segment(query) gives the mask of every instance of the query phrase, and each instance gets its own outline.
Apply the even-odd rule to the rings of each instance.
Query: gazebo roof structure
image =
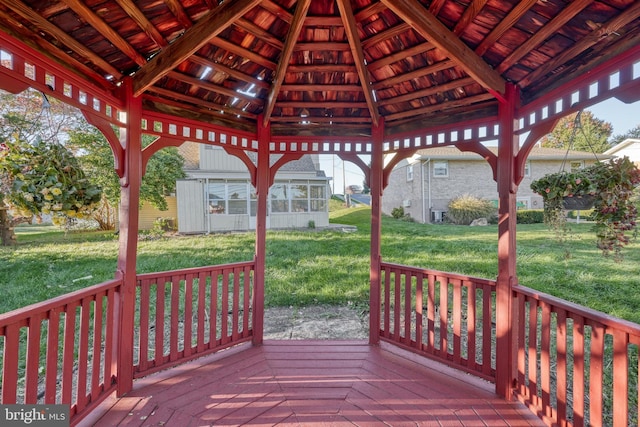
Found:
[[[197,0],[160,2],[153,0],[64,1],[4,0],[0,2],[0,29],[44,53],[82,79],[106,91],[114,91],[126,76],[132,76],[134,96],[142,95],[144,109],[255,132],[257,121],[270,122],[272,135],[371,135],[371,127],[384,119],[386,135],[441,125],[496,118],[498,101],[505,96],[505,84],[512,83],[519,87],[522,106],[533,102],[606,61],[640,44],[640,4],[632,0],[458,1],[327,0],[243,0],[231,1]]]

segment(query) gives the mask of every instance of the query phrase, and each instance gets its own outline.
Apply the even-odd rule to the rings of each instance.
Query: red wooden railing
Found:
[[[253,273],[255,263],[252,261],[216,266],[138,275],[138,283],[136,309],[137,318],[135,368],[135,377],[141,377],[150,373],[251,339],[252,335],[252,318],[251,301],[253,290]]]
[[[490,380],[495,377],[495,366],[493,353],[495,333],[495,281],[383,262],[381,265],[382,273],[380,338],[419,353]]]
[[[77,419],[89,412],[114,390],[116,377],[115,354],[117,348],[115,315],[122,283],[116,279],[108,282],[0,315],[0,348],[2,352],[2,383],[1,388],[2,404],[70,404],[70,417]]]
[[[520,286],[514,286],[514,292],[517,329],[514,334],[514,343],[518,350],[516,395],[548,424],[563,426],[637,426],[640,418],[638,379],[640,361],[638,357],[638,348],[640,344],[640,325],[615,318],[587,308]]]

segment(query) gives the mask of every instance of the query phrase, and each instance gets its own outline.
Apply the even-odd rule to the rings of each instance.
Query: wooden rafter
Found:
[[[191,76],[174,71],[172,71],[166,76],[191,85],[197,88],[201,88],[206,90],[233,98],[241,99],[246,102],[262,105],[263,101],[260,99],[235,90],[231,89]]]
[[[465,10],[453,29],[453,33],[457,35],[462,34],[467,27],[475,18],[480,12],[487,2],[489,0],[473,0]]]
[[[524,87],[531,81],[548,73],[565,63],[579,52],[584,51],[599,42],[604,38],[615,35],[618,30],[624,26],[640,17],[640,2],[634,2],[624,13],[613,18],[597,29],[582,39],[573,46],[563,51],[563,53],[553,58],[531,73],[520,82]]]
[[[294,51],[333,51],[350,51],[351,49],[350,45],[346,42],[311,42],[309,43],[297,43],[294,47]]]
[[[313,92],[336,91],[344,91],[361,92],[362,87],[358,85],[326,84],[318,85],[296,84],[285,84],[281,85],[281,91],[290,91]]]
[[[283,8],[277,4],[270,0],[263,0],[260,4],[261,7],[269,11],[276,16],[281,19],[290,24],[293,18],[293,15]]]
[[[152,23],[147,18],[137,6],[130,0],[115,0],[118,4],[137,24],[159,47],[165,47],[169,44]]]
[[[221,111],[236,116],[240,116],[249,118],[253,118],[257,117],[256,114],[250,113],[237,108],[233,108],[204,100],[202,98],[180,94],[176,92],[171,91],[155,86],[149,88],[149,92],[154,93],[170,99],[173,99],[189,103],[194,105],[203,106],[215,111]]]
[[[277,67],[267,99],[263,114],[263,125],[266,127],[273,111],[281,85],[284,83],[284,79],[288,65],[294,50],[295,44],[302,29],[304,24],[304,20],[311,2],[311,0],[302,0],[298,2],[291,24]]]
[[[416,0],[409,0],[402,2],[398,2],[391,0],[380,0],[402,19],[409,23],[417,32],[437,46],[451,58],[463,69],[479,83],[495,96],[502,98],[505,92],[505,80],[454,34]]]
[[[247,59],[268,69],[274,70],[278,67],[276,63],[248,49],[221,38],[214,38],[209,41],[209,44],[216,46],[236,55],[242,58]]]
[[[201,57],[197,55],[193,55],[187,59],[193,63],[198,64],[205,67],[209,67],[214,70],[227,74],[232,77],[238,80],[247,82],[254,85],[259,88],[265,89],[269,88],[269,84],[264,81],[231,68],[219,63],[215,63],[205,58]]]
[[[534,35],[521,45],[509,55],[505,59],[497,68],[498,72],[503,72],[509,68],[517,61],[526,55],[546,40],[572,18],[594,0],[574,0],[556,16],[543,27]]]
[[[137,64],[141,66],[147,63],[146,59],[117,32],[102,19],[97,15],[83,2],[79,0],[65,0],[65,3],[79,16],[88,23],[121,51],[130,58]]]
[[[369,37],[361,42],[364,49],[371,46],[383,41],[388,40],[394,37],[404,33],[412,28],[408,23],[400,23],[386,30]]]
[[[357,72],[355,65],[341,64],[320,64],[316,65],[291,65],[287,68],[289,72],[298,73],[304,73],[317,72],[321,73],[342,72]]]
[[[74,51],[78,54],[87,58],[107,73],[118,79],[123,75],[106,61],[97,55],[63,31],[58,28],[20,1],[6,0],[0,0],[0,3],[19,15],[33,23],[39,30],[49,34],[53,37],[58,40],[68,48]]]
[[[394,77],[377,82],[373,84],[374,90],[379,90],[383,88],[390,87],[394,85],[430,74],[445,70],[454,67],[454,61],[449,58],[426,67],[421,68],[408,73],[400,74]]]
[[[525,0],[516,4],[516,5],[503,20],[501,20],[480,44],[475,49],[476,54],[482,56],[492,45],[524,15],[538,0]]]
[[[248,20],[244,18],[238,18],[234,24],[241,28],[249,33],[254,35],[266,43],[278,49],[278,50],[282,50],[285,44],[279,39],[270,33],[259,26]]]
[[[138,96],[157,81],[166,75],[169,71],[182,62],[217,35],[233,23],[233,21],[257,5],[262,0],[239,0],[232,2],[225,2],[213,9],[205,15],[182,36],[153,58],[137,72],[134,78],[134,95]]]
[[[416,99],[436,95],[436,94],[462,87],[475,83],[474,79],[470,77],[465,77],[460,79],[459,79],[425,89],[408,93],[400,96],[385,99],[379,101],[379,106],[381,106],[410,101]]]
[[[185,29],[189,29],[193,24],[191,19],[182,6],[179,0],[165,0],[166,5],[171,11],[178,21]]]
[[[403,50],[390,55],[368,64],[368,69],[371,71],[378,69],[396,62],[434,49],[436,46],[429,42],[426,42]]]
[[[464,106],[493,99],[492,94],[485,93],[452,101],[448,101],[430,106],[418,108],[412,110],[391,114],[386,116],[387,121],[397,120],[413,116],[416,112],[422,114],[429,114],[454,108],[461,106]]]
[[[337,4],[341,14],[345,29],[346,35],[352,50],[353,57],[369,112],[371,116],[373,124],[377,127],[379,120],[379,114],[376,99],[372,85],[372,79],[366,66],[366,62],[355,19],[351,5],[350,0],[337,0]]]

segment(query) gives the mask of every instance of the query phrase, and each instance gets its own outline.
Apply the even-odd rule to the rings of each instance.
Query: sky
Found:
[[[607,100],[588,108],[596,118],[603,120],[612,124],[613,128],[613,135],[618,135],[623,134],[637,126],[640,125],[640,101],[632,104],[626,104],[614,98]],[[364,176],[360,169],[350,162],[344,162],[336,156],[330,155],[320,155],[321,168],[324,170],[326,175],[333,178],[330,185],[334,193],[342,194],[345,186],[344,183],[346,180],[346,185],[363,185]],[[368,158],[364,161],[368,163]]]

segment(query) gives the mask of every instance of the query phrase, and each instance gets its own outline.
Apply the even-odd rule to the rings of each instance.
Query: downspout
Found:
[[[209,204],[209,178],[205,178],[205,190],[204,194],[205,200],[206,215],[207,225],[207,234],[211,234],[211,210]]]
[[[431,158],[429,158],[425,161],[421,162],[421,179],[422,207],[422,222],[424,223],[431,222],[430,217],[431,195],[430,167]],[[428,182],[427,189],[427,197],[425,197],[425,177],[427,178]],[[426,177],[425,174],[425,165],[427,168],[427,172]]]

